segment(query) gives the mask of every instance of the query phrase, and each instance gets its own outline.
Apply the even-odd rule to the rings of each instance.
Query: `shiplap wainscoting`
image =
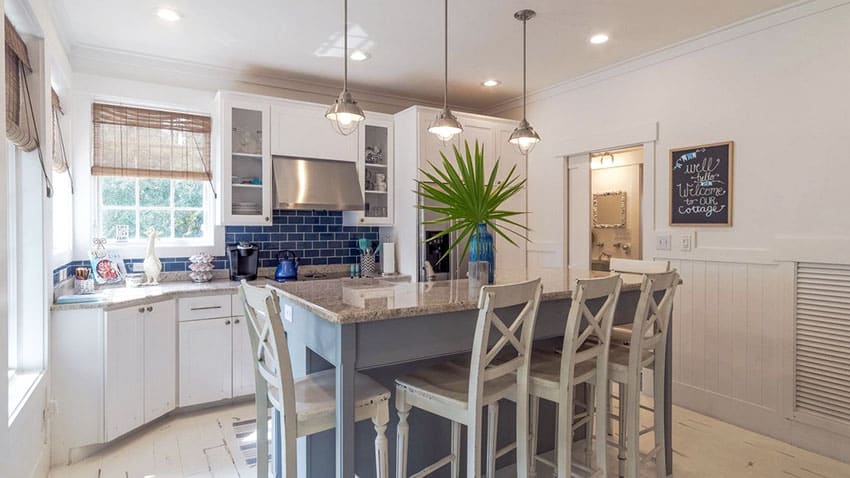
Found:
[[[671,259],[671,265],[679,271],[684,282],[677,294],[673,322],[673,399],[676,404],[850,463],[850,426],[835,425],[830,429],[812,426],[811,422],[797,417],[794,402],[794,317],[796,264],[792,262],[725,262],[717,260]]]

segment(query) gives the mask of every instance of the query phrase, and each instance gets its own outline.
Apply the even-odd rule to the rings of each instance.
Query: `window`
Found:
[[[207,244],[212,243],[211,210],[211,189],[205,185],[211,183],[210,152],[211,119],[207,116],[110,104],[94,103],[91,108],[94,134],[93,145],[92,175],[98,178],[97,197],[97,235],[120,242],[126,234],[128,242],[145,240],[149,228],[155,228],[160,238],[167,242],[195,244],[201,242]]]
[[[121,226],[127,226],[128,240],[144,240],[147,236],[146,232],[151,227],[155,228],[160,239],[169,240],[199,239],[210,237],[211,228],[206,205],[205,183],[200,181],[146,178],[133,178],[104,176],[99,179],[98,207],[99,211],[99,235],[114,241]]]

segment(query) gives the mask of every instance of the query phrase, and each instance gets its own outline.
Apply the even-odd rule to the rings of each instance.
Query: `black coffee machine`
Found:
[[[259,259],[259,247],[255,244],[245,242],[241,242],[235,245],[227,246],[227,251],[230,264],[230,279],[234,281],[239,281],[243,280],[251,281],[257,279],[257,274]]]

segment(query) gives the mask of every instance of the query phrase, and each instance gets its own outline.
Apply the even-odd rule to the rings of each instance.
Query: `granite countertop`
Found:
[[[51,304],[51,311],[90,309],[98,309],[111,310],[153,303],[174,298],[235,294],[240,283],[226,278],[218,278],[206,283],[197,283],[187,280],[174,280],[162,282],[156,286],[127,287],[123,285],[107,286],[100,287],[94,295],[102,299],[96,302],[91,302],[64,304]],[[330,277],[326,278],[304,280],[298,281],[308,289],[313,287],[324,289],[323,283],[337,284],[343,281],[350,285],[361,282],[370,283],[378,280],[369,278],[355,279],[344,279]],[[260,277],[248,283],[254,286],[263,287],[269,284],[276,286],[283,285],[267,277]],[[379,279],[383,282],[400,281],[409,281],[410,277],[402,274]],[[70,288],[57,293],[57,295],[72,294],[74,290]]]
[[[395,283],[377,278],[353,282],[344,280],[313,282],[274,283],[269,285],[277,290],[282,298],[292,304],[303,308],[333,323],[348,324],[476,309],[480,290],[469,287],[469,280],[454,280],[414,283]],[[572,286],[577,279],[609,276],[608,272],[589,271],[573,274],[561,284],[554,284],[550,281],[544,285],[542,301],[567,299],[572,296]],[[621,274],[624,281],[623,291],[639,289],[642,279],[640,274]]]

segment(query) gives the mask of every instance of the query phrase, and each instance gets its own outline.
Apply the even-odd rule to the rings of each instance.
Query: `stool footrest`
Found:
[[[416,473],[409,476],[409,478],[423,478],[428,475],[436,471],[446,465],[449,464],[456,459],[455,455],[449,455],[446,456],[429,466]]]

